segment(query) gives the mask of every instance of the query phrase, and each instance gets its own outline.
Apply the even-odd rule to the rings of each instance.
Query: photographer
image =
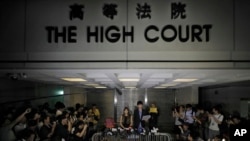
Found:
[[[78,121],[75,126],[74,126],[72,130],[73,138],[74,141],[83,141],[86,136],[87,131],[87,127],[88,127],[86,123],[85,125],[83,121]]]
[[[63,141],[68,141],[70,136],[69,137],[72,127],[71,122],[67,120],[67,119],[66,115],[59,115],[58,118],[58,123],[55,130],[54,135],[55,133],[55,141],[60,141],[65,140]]]
[[[222,122],[224,117],[220,112],[220,110],[219,106],[215,106],[214,108],[213,106],[212,112],[213,112],[212,114],[208,113],[209,121],[210,125],[209,123],[208,130],[208,139],[210,139],[210,140],[214,138],[215,136],[220,135],[220,130],[219,126]]]
[[[184,141],[188,140],[188,136],[191,132],[189,128],[190,124],[186,122],[181,125],[183,126],[179,126],[180,131],[181,131],[180,135],[180,139],[177,139],[177,141]]]
[[[31,112],[31,109],[29,108],[27,109],[13,121],[9,124],[5,125],[2,125],[0,129],[0,140],[2,141],[6,140],[7,141],[14,141],[15,139],[16,138],[12,129],[14,126],[15,125],[17,124],[25,118],[25,115]]]
[[[181,132],[179,126],[181,126],[184,122],[184,115],[185,117],[184,112],[184,106],[182,105],[179,106],[174,108],[172,112],[173,119],[174,117],[175,119],[174,133],[176,136],[177,141],[180,137]]]
[[[195,119],[194,128],[197,133],[199,133],[200,137],[204,139],[205,137],[205,132],[206,124],[208,120],[208,114],[206,113],[205,112],[203,108],[203,107],[200,106],[198,107],[197,108],[196,116],[193,118]]]
[[[97,104],[93,104],[91,109],[88,111],[88,116],[93,120],[91,121],[93,124],[93,126],[96,131],[96,129],[97,125],[99,120],[100,120],[100,112],[96,105]]]
[[[42,116],[42,119],[43,125],[39,131],[39,133],[40,141],[45,141],[43,140],[49,141],[53,136],[56,125],[56,122],[55,121],[51,123],[51,121],[50,116],[49,116],[45,114],[45,115]]]
[[[195,119],[194,121],[195,114],[195,110],[194,112],[193,108],[191,104],[186,104],[186,110],[184,116],[185,114],[184,118],[185,116],[184,121],[188,123],[189,123],[189,129],[192,130],[193,130],[193,126]]]

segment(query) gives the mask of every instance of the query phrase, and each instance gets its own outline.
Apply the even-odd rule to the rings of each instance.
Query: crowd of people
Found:
[[[57,102],[54,109],[51,109],[48,103],[46,103],[42,106],[37,109],[34,108],[28,104],[22,106],[16,110],[12,108],[7,109],[6,112],[2,111],[1,117],[0,140],[3,141],[84,141],[88,141],[91,137],[96,131],[96,127],[98,122],[100,118],[100,112],[94,103],[91,108],[84,107],[84,106],[76,103],[75,107],[67,108],[65,106],[62,102]],[[16,113],[19,116],[15,116]]]
[[[61,102],[56,102],[54,108],[50,108],[48,102],[37,108],[32,107],[31,104],[25,104],[17,109],[13,108],[2,110],[0,116],[0,140],[3,141],[77,141],[87,141],[91,139],[92,135],[98,131],[97,128],[98,123],[101,117],[101,113],[95,104],[90,107],[86,107],[78,103],[73,107],[67,107]],[[175,124],[173,132],[174,134],[174,138],[178,141],[236,141],[235,132],[238,129],[249,129],[249,124],[248,120],[241,118],[239,112],[227,115],[223,112],[221,106],[217,105],[209,109],[205,109],[200,106],[193,107],[191,104],[175,106],[172,111],[172,115],[175,120]],[[117,123],[115,123],[113,118],[106,120],[111,123],[102,123],[105,129],[115,128],[119,128],[126,132],[134,132],[142,135],[146,131],[151,131],[158,128],[158,123],[159,109],[153,102],[148,109],[145,109],[142,101],[138,101],[135,109],[133,113],[129,111],[132,111],[127,107],[124,108],[122,113],[118,119]]]
[[[249,123],[247,119],[241,118],[239,112],[235,112],[231,114],[226,115],[223,111],[221,105],[217,105],[213,107],[208,109],[204,109],[202,106],[198,106],[194,107],[190,104],[186,104],[188,105],[180,105],[173,108],[172,113],[173,118],[175,118],[175,124],[173,132],[174,132],[176,140],[179,141],[232,141],[243,140],[243,138],[239,136],[235,136],[235,132],[238,128],[239,130],[243,129],[248,129],[249,127]]]
[[[0,132],[0,140],[2,141],[6,140],[7,141],[86,141],[90,140],[93,134],[97,132],[97,126],[101,115],[99,110],[94,103],[91,108],[85,107],[79,103],[72,107],[67,107],[61,102],[57,102],[52,109],[47,102],[37,108],[32,107],[30,103],[26,103],[22,106],[18,108],[11,108],[3,110],[0,119],[1,123]],[[159,111],[155,104],[151,104],[150,108],[146,111],[143,107],[143,102],[138,100],[137,107],[132,115],[129,108],[125,107],[122,114],[119,119],[118,124],[110,126],[111,127],[115,126],[120,128],[126,131],[135,131],[139,133],[145,132],[146,127],[150,127],[147,129],[152,129],[157,127],[157,123]],[[146,116],[152,117],[144,119],[145,115]],[[105,122],[103,125],[105,129]]]

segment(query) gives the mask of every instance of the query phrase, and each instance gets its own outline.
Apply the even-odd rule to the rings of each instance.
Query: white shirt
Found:
[[[15,125],[12,123],[3,127],[0,127],[0,140],[3,141],[15,141],[16,139],[16,138],[13,131],[12,132],[12,127]]]
[[[14,125],[14,129],[15,133],[18,133],[23,130],[27,127],[27,124],[24,123],[21,123],[17,124],[15,127]]]
[[[179,114],[183,115],[180,117],[175,117],[175,125],[182,125],[182,124],[179,120],[179,118],[184,119],[184,115],[185,116],[183,112]]]
[[[58,110],[56,112],[56,117],[63,114],[62,111]]]
[[[212,118],[211,116],[210,121],[209,129],[217,131],[219,131],[219,127],[217,122],[215,121],[213,117]],[[221,122],[223,121],[224,116],[220,114],[215,114],[217,115],[212,115]]]
[[[192,124],[194,123],[194,121],[193,117],[195,116],[195,112],[193,110],[189,110],[185,112],[185,120],[186,118],[185,122]]]

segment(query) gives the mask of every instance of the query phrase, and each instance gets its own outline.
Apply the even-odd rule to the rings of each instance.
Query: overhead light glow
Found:
[[[99,87],[94,87],[98,89],[104,89],[108,87],[102,86],[97,86]]]
[[[180,83],[174,82],[170,83],[168,83],[160,85],[163,87],[169,87],[178,85]]]
[[[137,78],[120,78],[119,80],[123,82],[138,82],[140,80]]]
[[[99,84],[85,84],[83,85],[90,86],[99,86]]]
[[[153,88],[159,89],[163,89],[168,87],[158,86]]]
[[[87,80],[80,78],[60,78],[63,80],[73,82],[85,82]]]
[[[174,82],[192,82],[197,80],[199,79],[178,79],[174,80]]]
[[[127,89],[135,89],[137,87],[124,87]]]

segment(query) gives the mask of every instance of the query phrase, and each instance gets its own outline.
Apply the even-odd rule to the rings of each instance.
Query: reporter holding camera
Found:
[[[180,125],[181,127],[184,122],[185,113],[184,112],[184,106],[182,105],[179,106],[174,108],[174,110],[172,112],[173,119],[174,117],[175,119],[174,133],[176,136],[177,141],[180,137],[181,131],[179,127]]]
[[[7,141],[15,141],[16,139],[15,135],[12,129],[14,126],[15,125],[22,121],[23,119],[24,117],[25,119],[25,115],[31,112],[31,108],[27,108],[26,110],[13,121],[8,124],[2,124],[0,128],[0,140],[2,141],[6,140]]]
[[[51,120],[50,116],[46,114],[47,115],[43,115],[42,118],[43,125],[39,131],[39,133],[40,141],[46,141],[44,140],[48,141],[51,140],[54,134],[55,129],[56,127],[56,123],[55,121],[51,122]]]
[[[218,106],[214,106],[216,107],[213,107],[212,112],[213,112],[212,114],[208,113],[209,121],[210,125],[209,123],[208,130],[208,139],[212,140],[215,136],[220,135],[220,130],[219,126],[222,122],[224,117],[220,112],[220,108]]]
[[[72,130],[73,138],[74,141],[83,141],[85,139],[87,132],[88,125],[86,124],[82,121],[78,121],[75,126],[74,126]]]
[[[70,121],[68,121],[67,117],[64,115],[59,115],[58,118],[58,123],[55,129],[55,133],[54,131],[55,137],[55,141],[69,141],[70,135],[70,133],[72,129],[72,125]]]
[[[97,104],[93,104],[91,109],[89,109],[88,114],[88,115],[91,120],[92,118],[91,123],[93,123],[93,127],[95,131],[97,128],[98,121],[100,120],[100,112],[96,105]]]

